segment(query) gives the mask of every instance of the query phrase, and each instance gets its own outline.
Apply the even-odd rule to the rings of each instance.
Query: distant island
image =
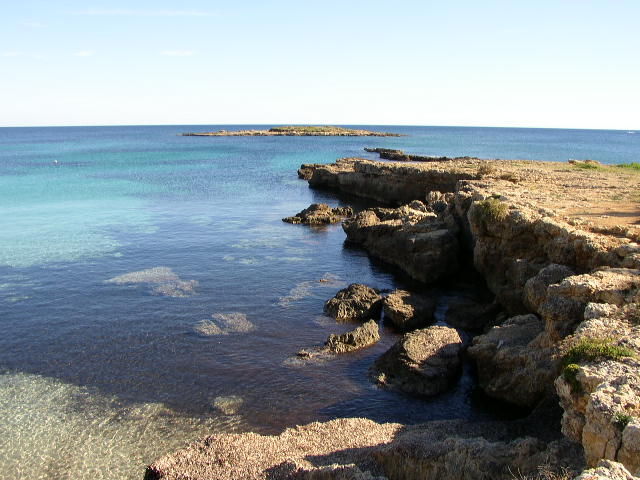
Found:
[[[257,129],[232,131],[224,130],[210,132],[192,133],[194,132],[183,133],[182,136],[364,136],[387,137],[399,137],[404,135],[393,133],[372,131],[361,129],[354,129],[332,126],[283,126],[267,129],[269,130],[255,130]]]

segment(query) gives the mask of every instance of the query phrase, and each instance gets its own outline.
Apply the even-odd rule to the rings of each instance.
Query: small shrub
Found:
[[[500,179],[512,182],[513,183],[519,183],[520,179],[516,174],[512,173],[507,173],[500,175]]]
[[[479,166],[477,171],[477,175],[481,177],[488,176],[493,174],[497,171],[496,170],[495,166],[489,163],[483,163],[483,164]]]
[[[628,424],[632,421],[633,417],[623,412],[617,412],[613,415],[612,422],[620,431],[623,431]]]
[[[579,367],[576,363],[571,363],[564,367],[563,372],[563,377],[569,384],[571,386],[572,392],[577,393],[582,393],[582,387],[581,383],[577,380],[577,375],[579,371]]]
[[[478,202],[478,207],[482,218],[485,222],[492,221],[496,222],[505,220],[507,218],[509,211],[507,204],[494,197],[490,197]]]
[[[577,343],[569,348],[563,357],[562,363],[565,368],[572,364],[578,364],[584,362],[600,361],[609,359],[614,360],[618,360],[625,357],[631,357],[636,356],[634,352],[628,348],[621,346],[615,344],[612,339],[606,338],[583,338]]]

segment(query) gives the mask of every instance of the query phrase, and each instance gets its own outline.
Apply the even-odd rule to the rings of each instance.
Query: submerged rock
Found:
[[[185,297],[193,295],[198,284],[197,280],[191,280],[187,281],[183,280],[168,267],[155,267],[153,268],[124,274],[107,280],[106,283],[112,283],[120,285],[127,284],[150,284],[154,294],[172,297]]]
[[[340,335],[334,334],[329,336],[325,344],[326,348],[333,353],[344,353],[352,351],[372,345],[380,340],[378,324],[374,320],[370,320],[353,330]]]
[[[434,313],[436,305],[435,299],[428,296],[410,292],[403,290],[395,290],[385,298],[383,307],[385,319],[388,319],[398,330],[407,331],[422,328],[431,324],[434,322]]]
[[[378,291],[365,285],[359,284],[351,284],[346,288],[341,290],[331,299],[326,302],[324,306],[324,311],[330,316],[339,320],[364,320],[378,317],[382,308],[382,298]]]
[[[413,393],[430,396],[438,394],[451,387],[459,375],[461,368],[461,357],[463,341],[458,332],[454,329],[442,326],[433,326],[406,334],[393,346],[376,361],[373,367],[373,374],[379,384],[408,393]]]
[[[319,204],[313,204],[295,215],[295,216],[283,218],[282,220],[287,223],[311,225],[320,225],[340,222],[345,217],[353,215],[353,209],[350,207],[340,207],[332,208],[326,204],[321,203]]]

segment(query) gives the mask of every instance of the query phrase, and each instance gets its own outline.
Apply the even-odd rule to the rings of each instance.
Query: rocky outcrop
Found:
[[[633,306],[619,307],[612,304],[589,303],[585,310],[585,320],[565,343],[565,366],[561,376],[556,379],[555,384],[564,412],[561,431],[569,438],[582,443],[588,465],[595,466],[601,458],[621,462],[633,475],[640,475],[640,326],[634,323]],[[568,361],[577,362],[568,365]]]
[[[351,137],[356,136],[381,137],[398,137],[403,135],[394,133],[372,131],[361,129],[351,129],[342,127],[328,126],[283,126],[262,130],[257,129],[243,130],[223,130],[208,132],[202,132],[198,133],[194,132],[183,133],[182,136],[280,136],[347,136]]]
[[[380,208],[363,211],[342,223],[349,242],[360,245],[372,255],[398,267],[415,279],[428,283],[432,283],[448,275],[455,273],[459,264],[458,242],[455,234],[444,220],[433,212],[427,211],[425,203],[415,201],[410,204],[396,209],[388,209]]]
[[[622,465],[620,463],[612,462],[608,460],[601,460],[598,464],[596,468],[586,470],[579,475],[575,480],[638,480],[638,477],[634,476]]]
[[[346,288],[341,290],[331,299],[326,302],[324,306],[324,311],[330,316],[340,321],[359,320],[366,320],[372,318],[377,318],[381,313],[383,299],[377,290],[362,284],[351,284]]]
[[[442,421],[413,426],[394,424],[380,424],[364,419],[340,419],[288,429],[276,436],[266,436],[250,433],[213,435],[197,442],[176,453],[161,458],[147,469],[145,480],[207,480],[211,479],[282,480],[458,480],[462,478],[472,480],[512,480],[515,471],[523,475],[535,473],[539,464],[551,465],[558,469],[574,470],[579,464],[579,451],[576,446],[563,441],[554,440],[547,442],[529,435],[513,440],[514,432],[519,431],[518,426],[507,422],[493,422],[474,424],[458,421]]]
[[[345,353],[366,347],[374,344],[380,340],[378,324],[374,320],[370,320],[353,330],[340,335],[334,334],[330,335],[325,343],[325,347],[332,353]]]
[[[457,330],[448,327],[434,326],[406,334],[393,346],[375,362],[372,373],[378,383],[383,386],[409,393],[414,393],[429,396],[438,394],[451,387],[459,375],[461,366],[461,357],[463,341]]]
[[[454,192],[458,180],[478,178],[477,167],[481,161],[468,160],[454,166],[447,162],[435,165],[428,169],[416,170],[407,165],[390,163],[376,162],[362,159],[346,158],[329,165],[319,164],[304,164],[299,171],[299,175],[308,180],[312,188],[327,188],[393,205],[401,205],[416,200],[423,200],[428,191]]]
[[[552,394],[552,382],[556,375],[557,368],[551,360],[550,350],[541,345],[543,322],[535,315],[529,314],[510,318],[501,325],[494,327],[486,334],[474,338],[472,346],[468,350],[469,355],[476,361],[480,386],[490,396],[523,406],[534,406],[546,395]]]
[[[444,156],[431,156],[408,154],[401,150],[382,148],[364,148],[365,151],[372,153],[378,153],[380,158],[395,161],[433,162],[457,161],[466,160],[470,160],[474,157],[457,157],[453,158]]]
[[[384,316],[393,326],[402,331],[407,331],[425,327],[431,324],[435,321],[434,316],[436,301],[433,297],[416,293],[409,292],[405,290],[395,290],[385,297],[383,306]]]
[[[285,222],[294,224],[317,225],[336,223],[342,221],[344,217],[347,217],[353,215],[353,209],[350,207],[338,207],[332,208],[326,204],[321,203],[319,204],[313,204],[295,215],[291,217],[286,217],[282,219]]]

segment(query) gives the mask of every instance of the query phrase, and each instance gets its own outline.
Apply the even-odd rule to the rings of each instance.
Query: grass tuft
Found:
[[[640,170],[640,162],[629,162],[631,163],[619,164],[615,165],[615,167],[620,168],[635,170]]]
[[[633,419],[633,417],[623,412],[617,412],[613,415],[612,422],[620,431],[623,431],[626,427]]]
[[[565,368],[572,364],[578,364],[584,362],[588,362],[608,360],[618,360],[625,357],[632,357],[636,355],[631,349],[621,346],[615,344],[613,340],[609,338],[583,338],[577,343],[569,348],[563,357],[562,364]]]
[[[507,218],[509,211],[508,205],[497,198],[493,197],[490,197],[478,202],[478,206],[482,219],[486,222],[491,221],[496,222],[505,220]]]
[[[578,381],[577,376],[580,366],[574,363],[572,363],[565,366],[562,373],[564,379],[568,382],[571,387],[572,392],[577,393],[582,393],[583,389],[581,383]]]

